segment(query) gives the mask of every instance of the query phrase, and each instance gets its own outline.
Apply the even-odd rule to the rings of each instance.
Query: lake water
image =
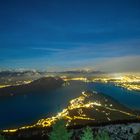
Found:
[[[47,93],[43,94],[40,90],[40,93],[36,94],[18,96],[12,97],[8,97],[0,99],[0,129],[12,128],[34,123],[38,120],[45,117],[49,117],[56,114],[57,112],[61,111],[61,109],[65,108],[70,100],[77,97],[82,93],[80,92],[87,90],[96,91],[100,93],[103,93],[112,97],[116,100],[130,108],[140,110],[140,93],[138,92],[133,91],[129,91],[120,87],[117,87],[111,84],[93,83],[86,83],[79,81],[72,81],[69,86],[62,87],[54,91]]]

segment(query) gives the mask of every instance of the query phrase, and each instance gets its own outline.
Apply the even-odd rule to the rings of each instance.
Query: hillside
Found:
[[[59,87],[63,84],[63,80],[59,78],[49,77],[44,77],[39,79],[38,79],[28,84],[19,85],[15,86],[11,86],[3,88],[0,88],[0,97],[7,96],[12,96],[24,94],[30,94],[37,93],[44,92],[55,89]]]

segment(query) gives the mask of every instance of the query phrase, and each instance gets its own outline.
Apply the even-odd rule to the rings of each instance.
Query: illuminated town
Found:
[[[113,74],[109,74],[101,75],[100,77],[100,75],[93,78],[91,76],[90,78],[86,77],[80,77],[72,78],[68,78],[64,76],[61,77],[66,81],[73,80],[77,80],[87,82],[94,82],[109,83],[113,83],[117,86],[119,86],[127,89],[130,90],[140,91],[140,74],[138,73],[134,74],[133,72],[133,74],[129,73],[125,73],[119,74],[120,73],[117,73]]]
[[[68,83],[68,82],[72,80],[76,81],[91,82],[95,82],[108,83],[112,83],[123,88],[125,88],[129,90],[131,90],[140,91],[140,74],[138,73],[116,73],[114,74],[109,74],[99,75],[92,77],[91,75],[90,79],[88,76],[82,76],[81,74],[81,77],[76,77],[78,76],[74,77],[69,75],[65,76],[66,75],[60,75],[61,78]],[[7,79],[6,82],[1,82],[0,84],[0,88],[4,88],[4,87],[20,85],[27,84],[31,83],[33,80],[31,77],[30,80],[22,80],[22,79],[19,81],[14,82],[14,80],[10,81],[11,80]],[[45,74],[47,75],[44,76],[49,77],[50,75]],[[56,76],[52,74],[52,75],[50,76],[54,77]]]
[[[129,90],[133,90],[140,91],[140,75],[124,74],[124,75],[116,77],[117,76],[113,76],[105,78],[101,78],[93,79],[94,82],[101,81],[99,82],[109,83],[113,83],[118,86],[120,86]]]
[[[129,112],[125,111],[126,109],[122,110],[117,107],[113,107],[115,106],[111,103],[110,104],[107,98],[106,98],[101,102],[95,99],[95,101],[91,101],[87,99],[91,99],[89,98],[93,96],[93,99],[95,95],[99,96],[98,95],[95,91],[94,94],[94,95],[87,93],[84,90],[81,95],[81,96],[71,100],[69,103],[69,105],[55,116],[49,117],[51,118],[46,118],[39,120],[36,124],[27,126],[19,127],[21,128],[3,130],[3,132],[15,132],[19,130],[27,129],[37,127],[48,127],[52,126],[55,122],[61,119],[63,119],[67,121],[66,127],[67,126],[77,125],[82,123],[83,124],[95,122],[104,122],[109,121],[116,120],[118,119],[117,117],[118,115],[122,117],[122,118],[119,119],[140,119],[140,116],[131,111]],[[117,116],[113,115],[116,114],[117,114]],[[85,112],[89,111],[88,112],[88,113]]]

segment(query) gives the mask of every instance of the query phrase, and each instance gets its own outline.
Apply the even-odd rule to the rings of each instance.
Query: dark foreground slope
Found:
[[[39,93],[40,89],[43,93],[44,92],[55,89],[59,87],[63,84],[64,81],[60,78],[48,77],[43,77],[43,78],[36,80],[28,84],[13,86],[6,87],[4,88],[0,88],[0,97],[5,96],[12,96],[24,94],[28,94]]]
[[[72,132],[72,135],[71,140],[81,140],[80,137],[83,133],[83,129],[84,129],[88,126],[92,129],[93,135],[94,136],[102,134],[104,132],[106,132],[109,136],[110,139],[108,140],[139,140],[139,138],[136,139],[136,135],[140,134],[140,122],[131,122],[126,121],[128,122],[118,122],[114,124],[106,124],[98,126],[90,125],[76,127],[67,128],[68,131]],[[35,128],[26,130],[18,131],[14,133],[0,133],[0,134],[6,138],[6,140],[49,140],[49,136],[52,131],[52,130],[51,126],[50,128]],[[103,140],[105,140],[104,138]]]

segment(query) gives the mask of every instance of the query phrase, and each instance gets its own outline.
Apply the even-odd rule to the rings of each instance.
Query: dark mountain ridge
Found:
[[[40,94],[40,90],[42,92],[44,92],[55,89],[61,86],[64,82],[61,78],[57,77],[44,77],[39,79],[38,79],[28,84],[19,85],[15,86],[11,86],[3,88],[0,89],[0,97],[5,96],[12,96],[24,94],[38,93],[39,92]]]

